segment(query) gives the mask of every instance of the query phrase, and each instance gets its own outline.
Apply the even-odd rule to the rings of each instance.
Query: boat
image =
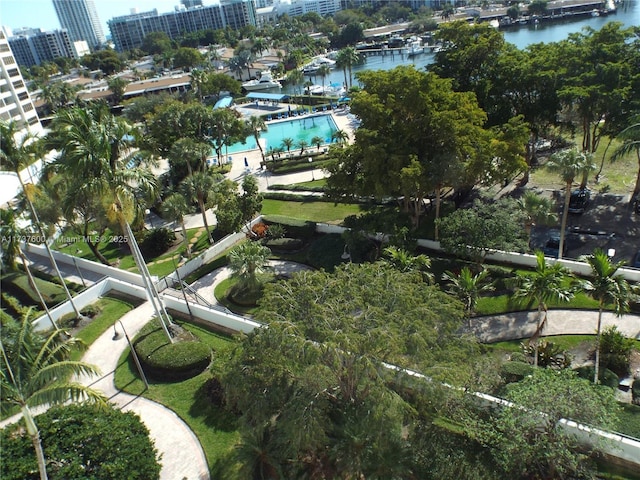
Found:
[[[251,80],[242,84],[243,88],[248,91],[254,91],[270,89],[276,88],[280,88],[283,86],[277,80],[273,79],[272,73],[269,71],[262,71],[259,79]]]
[[[595,9],[594,8],[591,12],[591,16],[594,17],[599,17],[600,15],[600,14],[599,10]]]
[[[407,52],[408,56],[413,56],[418,55],[424,53],[424,48],[422,44],[422,41],[418,39],[419,40],[413,40],[410,44]]]
[[[342,97],[346,94],[346,90],[342,84],[336,82],[324,87],[321,85],[312,85],[306,88],[305,89],[305,94],[332,97]]]
[[[308,65],[303,66],[303,73],[307,75],[312,75],[316,74],[321,67],[326,66],[330,68],[334,67],[336,63],[335,61],[325,57],[317,57],[311,61]]]

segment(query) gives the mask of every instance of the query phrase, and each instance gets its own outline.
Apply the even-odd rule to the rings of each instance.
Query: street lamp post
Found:
[[[310,157],[309,156],[308,161],[311,166],[312,181],[315,181],[313,169],[312,165],[313,159],[314,158]]]

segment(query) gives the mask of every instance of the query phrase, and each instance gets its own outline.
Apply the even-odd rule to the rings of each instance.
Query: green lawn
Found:
[[[188,380],[172,383],[150,382],[149,389],[145,390],[143,382],[139,378],[127,348],[121,357],[115,375],[116,387],[134,395],[140,395],[158,402],[170,408],[185,421],[197,436],[205,453],[210,470],[220,463],[224,462],[239,438],[234,417],[225,411],[217,408],[211,404],[204,394],[203,387],[212,376],[210,369]],[[234,345],[233,340],[200,327],[188,324],[182,324],[185,328],[198,336],[202,341],[211,346],[214,351],[214,367],[217,358],[224,358]]]
[[[264,199],[261,213],[264,215],[282,215],[290,217],[324,223],[336,224],[340,224],[346,217],[360,213],[361,209],[360,205],[354,204],[335,204],[330,202],[318,201],[288,201]]]
[[[607,191],[624,194],[632,192],[638,172],[638,161],[632,153],[613,163],[610,160],[611,156],[620,142],[615,140],[611,145],[607,151],[602,174],[598,184],[595,183],[595,173],[590,176],[589,183],[591,188],[598,191],[607,192]],[[531,175],[530,184],[542,188],[562,189],[564,185],[560,178],[557,174],[549,172],[545,167],[534,168]],[[594,160],[599,170],[609,139],[603,138],[594,156]],[[581,137],[576,137],[574,141],[576,145],[580,145],[582,140]],[[579,182],[580,178],[575,180]]]
[[[99,250],[111,264],[118,264],[119,268],[138,273],[135,262],[128,248],[115,242],[110,242],[109,239],[118,236],[108,229],[103,236],[104,240],[99,245]],[[155,258],[145,258],[150,274],[162,277],[173,272],[181,257],[186,252],[182,241],[177,247]],[[57,250],[80,258],[95,261],[99,261],[91,251],[81,237],[66,231],[54,245]],[[196,254],[209,247],[207,236],[203,233],[192,248],[192,252]],[[190,241],[200,229],[191,229],[186,232]]]
[[[132,310],[135,306],[133,302],[119,298],[114,295],[108,295],[99,299],[97,302],[101,310],[99,314],[87,325],[73,335],[82,340],[88,347],[101,335],[126,313]],[[78,351],[73,351],[70,358],[74,360],[79,360],[82,356],[84,352]]]

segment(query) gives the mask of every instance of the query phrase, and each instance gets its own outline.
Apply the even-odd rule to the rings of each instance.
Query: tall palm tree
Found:
[[[318,68],[317,73],[322,79],[322,82],[323,94],[324,96],[324,91],[326,76],[330,75],[331,71],[330,67],[326,65],[323,65]]]
[[[558,258],[561,259],[563,252],[571,191],[572,185],[576,177],[588,171],[593,171],[596,167],[593,161],[591,155],[581,152],[576,148],[572,148],[552,155],[546,164],[546,168],[551,171],[559,174],[565,185],[565,195],[562,219],[561,223],[560,240],[558,254]]]
[[[442,276],[442,279],[448,283],[448,289],[447,291],[463,302],[466,314],[469,321],[469,327],[471,327],[471,317],[475,311],[479,297],[482,293],[495,290],[493,283],[489,278],[489,271],[485,269],[474,275],[468,267],[463,267],[458,274],[447,270]]]
[[[516,288],[513,297],[535,302],[537,306],[537,326],[534,334],[528,342],[534,342],[534,365],[538,366],[538,339],[541,335],[547,320],[548,303],[552,301],[568,302],[573,298],[574,290],[566,281],[571,275],[569,271],[559,263],[547,264],[543,252],[536,251],[536,267],[534,272],[518,274],[515,280]]]
[[[143,214],[144,206],[139,199],[144,196],[154,200],[157,196],[157,180],[146,164],[144,154],[134,148],[133,141],[137,132],[122,118],[116,118],[110,112],[106,104],[97,104],[85,109],[76,107],[59,112],[53,119],[50,132],[47,137],[48,145],[60,152],[53,165],[57,172],[69,178],[81,178],[87,190],[101,199],[107,220],[119,224],[125,242],[131,251],[146,288],[148,297],[168,339],[173,342],[168,327],[172,322],[157,291],[129,224],[135,218]]]
[[[184,215],[190,212],[189,206],[185,198],[182,194],[176,192],[167,197],[162,203],[161,209],[164,216],[165,216],[172,221],[179,223],[181,228],[185,250],[187,257],[191,258],[191,252],[185,224],[184,221]]]
[[[0,375],[2,407],[16,406],[20,408],[26,427],[27,432],[35,449],[41,480],[47,480],[46,462],[39,432],[32,411],[33,407],[59,405],[71,401],[85,400],[106,404],[105,398],[98,392],[71,379],[75,376],[84,375],[94,375],[99,373],[97,367],[78,361],[69,360],[69,353],[82,344],[77,338],[71,337],[56,329],[44,337],[35,332],[29,310],[23,317],[19,325],[14,328],[3,328],[0,337],[0,348],[2,356]]]
[[[301,139],[296,142],[296,145],[299,149],[300,147],[300,155],[304,155],[303,154],[305,150],[309,145],[307,141],[305,139]]]
[[[251,116],[246,122],[248,128],[254,136],[256,143],[260,151],[263,162],[265,159],[265,155],[262,146],[259,141],[260,136],[260,132],[267,129],[265,122],[263,118],[258,116]]]
[[[26,236],[27,232],[23,229],[19,227],[17,222],[15,212],[9,209],[0,209],[0,232],[2,256],[2,270],[8,269],[13,270],[17,269],[16,260],[16,256],[20,258],[23,267],[27,276],[30,287],[35,291],[42,306],[53,327],[57,329],[58,327],[49,310],[46,302],[32,275],[28,262],[21,248],[21,244],[20,239]]]
[[[240,288],[250,291],[256,291],[260,284],[259,278],[259,274],[263,272],[268,262],[268,258],[271,253],[270,249],[256,242],[246,242],[229,251],[229,266],[232,272],[232,275],[238,278],[240,282]]]
[[[611,158],[611,161],[615,161],[632,152],[635,152],[638,164],[638,171],[636,177],[635,185],[630,200],[630,206],[637,199],[640,193],[640,123],[636,123],[624,129],[618,136],[623,142],[614,152]]]
[[[208,237],[209,242],[212,246],[214,242],[206,216],[207,204],[207,200],[212,191],[215,184],[219,179],[205,172],[196,172],[191,176],[186,178],[182,184],[185,194],[194,201],[196,201],[200,209],[204,224]]]
[[[0,122],[0,163],[9,166],[16,174],[18,178],[23,192],[31,213],[33,222],[41,237],[50,262],[53,267],[70,304],[74,311],[76,318],[80,319],[82,316],[72,297],[47,241],[47,236],[40,222],[36,211],[32,201],[33,189],[26,187],[21,176],[21,170],[26,167],[32,157],[40,153],[40,142],[29,132],[19,140],[15,137],[19,135],[16,123],[12,121],[11,123]]]
[[[357,65],[361,65],[364,61],[364,59],[358,52],[354,47],[350,46],[351,47],[346,47],[340,50],[336,59],[336,64],[339,68],[343,68],[343,72],[348,70],[348,84],[347,81],[346,71],[345,73],[345,86],[351,87],[353,78],[352,71],[352,67]]]
[[[200,69],[192,69],[190,73],[190,81],[191,91],[195,94],[197,98],[201,101],[203,97],[203,90],[209,76],[207,71]]]
[[[311,82],[310,80],[306,80],[303,85],[308,95],[308,99],[309,111],[311,111],[311,87],[313,86],[313,82]]]
[[[591,279],[584,282],[584,288],[591,297],[598,302],[599,308],[597,326],[594,383],[599,383],[600,342],[601,333],[602,314],[605,307],[610,306],[618,317],[629,311],[629,302],[634,290],[623,276],[616,274],[617,270],[623,265],[624,261],[613,263],[607,254],[599,248],[590,255],[585,256],[580,259],[586,261],[591,268]]]
[[[551,200],[534,192],[527,190],[519,200],[518,203],[525,215],[525,223],[524,228],[530,245],[532,227],[538,224],[549,225],[557,222],[557,216],[553,211],[553,204]]]
[[[292,69],[287,75],[287,82],[294,87],[294,92],[296,89],[299,95],[301,92],[300,87],[304,82],[304,75],[302,71],[297,69]]]

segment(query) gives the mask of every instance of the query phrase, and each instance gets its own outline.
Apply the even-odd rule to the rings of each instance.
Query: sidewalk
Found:
[[[103,376],[96,378],[81,378],[81,382],[103,392],[109,400],[124,411],[132,411],[139,415],[147,427],[160,455],[162,468],[160,474],[160,480],[206,480],[210,478],[205,455],[197,438],[188,426],[171,410],[155,402],[142,397],[137,397],[118,391],[114,383],[114,374],[120,357],[128,346],[127,341],[123,334],[121,325],[117,322],[116,329],[120,335],[115,341],[111,327],[93,343],[83,357],[83,361],[100,367]],[[148,301],[124,315],[121,319],[129,338],[133,338],[137,333],[153,316],[153,309]]]
[[[476,317],[471,319],[472,325],[470,332],[482,343],[492,343],[502,341],[530,338],[534,334],[537,323],[537,311],[529,312],[515,312],[496,316]],[[581,334],[582,335],[595,335],[597,326],[598,311],[561,309],[548,311],[547,323],[543,332],[544,336]],[[617,325],[619,331],[629,338],[640,340],[640,315],[628,314],[618,317],[610,312],[603,312],[602,321],[602,330],[613,325]],[[465,330],[469,331],[468,326]]]

